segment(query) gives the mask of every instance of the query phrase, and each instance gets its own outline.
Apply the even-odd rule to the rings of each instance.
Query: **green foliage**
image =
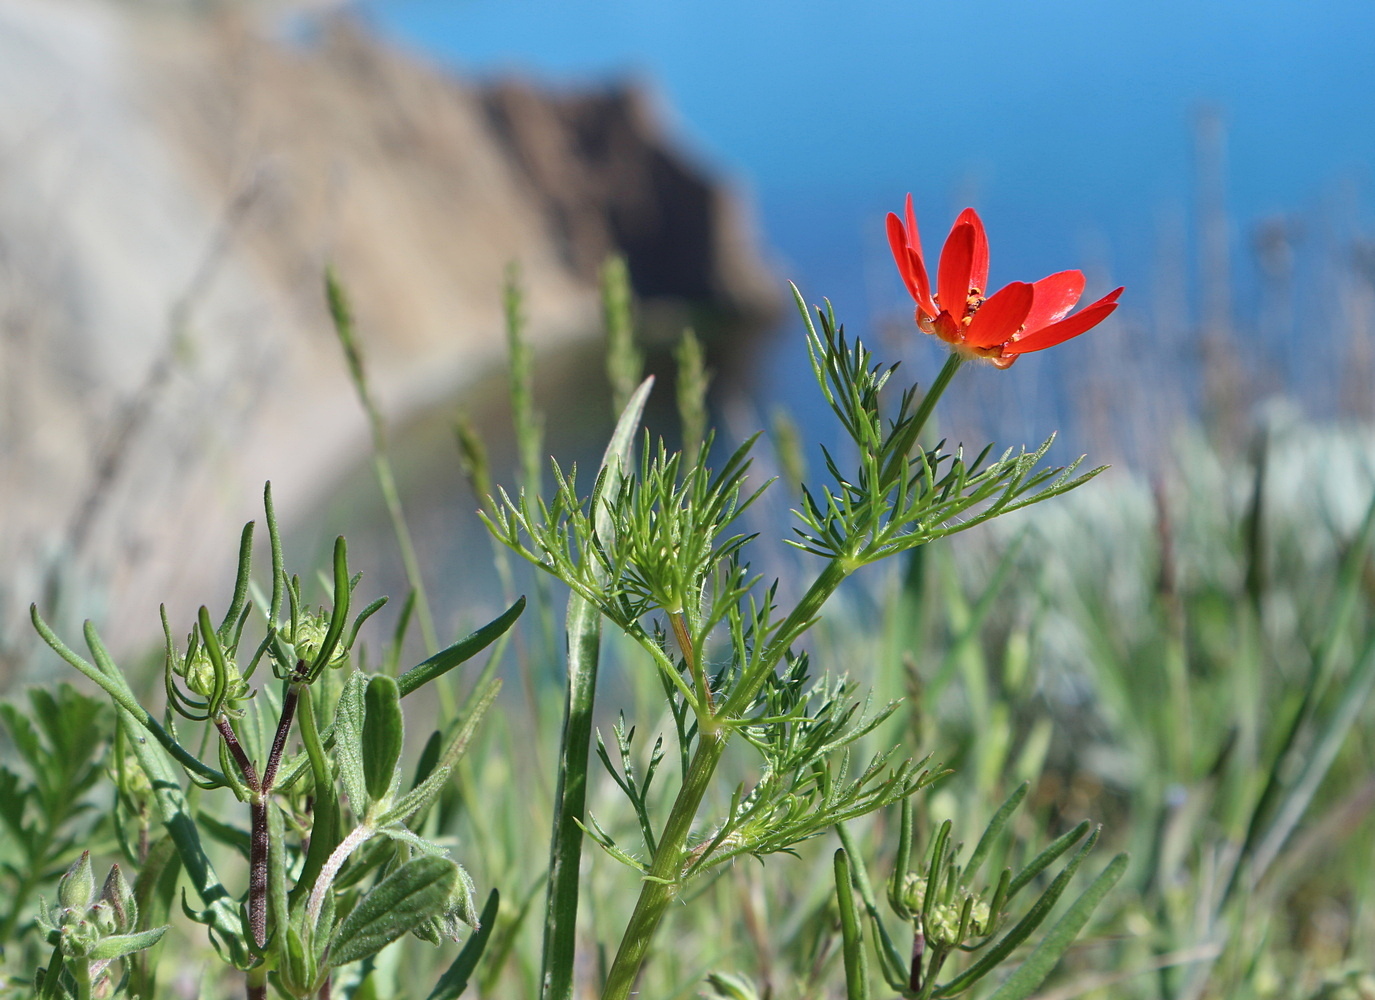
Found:
[[[217,737],[219,768],[210,766],[142,708],[91,626],[85,632],[94,663],[68,649],[34,611],[35,624],[53,649],[112,696],[119,718],[119,745],[130,751],[115,771],[122,818],[141,827],[136,840],[146,845],[155,824],[165,830],[170,848],[136,851],[148,865],[140,892],[149,911],[165,915],[178,869],[185,872],[205,909],[181,905],[186,916],[206,926],[211,942],[227,964],[245,970],[250,996],[260,995],[268,979],[286,996],[313,997],[341,967],[362,962],[409,931],[435,943],[477,920],[468,873],[416,829],[445,788],[500,686],[494,679],[480,683],[447,734],[439,734],[415,784],[404,793],[399,786],[404,727],[401,700],[473,657],[513,625],[524,603],[397,677],[355,669],[340,683],[363,623],[385,603],[376,600],[355,616],[349,612],[361,575],[350,575],[343,538],[335,544],[329,606],[310,611],[300,577],[286,575],[269,488],[264,495],[272,560],[271,599],[264,599],[251,580],[252,524],[243,529],[235,594],[219,627],[202,607],[184,655],[174,654],[165,612],[165,674],[170,708]],[[57,950],[39,981],[45,995],[87,998],[92,991],[123,990],[129,980],[151,989],[154,976],[135,956],[158,942],[166,927],[138,927],[138,895],[114,869],[101,899],[93,904],[90,862],[84,853],[59,885],[59,907],[42,919]],[[99,704],[62,687],[59,698],[39,690],[31,696],[53,744],[47,748],[29,721],[6,705],[0,712],[46,780],[64,779],[68,805],[99,776],[87,759],[102,739]],[[205,845],[215,840],[246,854],[249,886],[237,901],[217,875]],[[250,809],[246,829],[192,806],[203,790],[227,788]],[[255,603],[266,627],[246,670],[236,667],[237,650]],[[266,656],[276,683],[253,690],[248,680]],[[115,960],[132,963],[126,980],[108,980]],[[287,755],[292,727],[298,729],[303,752]],[[172,762],[198,787],[185,791]],[[58,788],[33,791],[56,805]],[[315,719],[318,711],[331,721],[322,731]]]
[[[360,635],[385,600],[371,601],[339,538],[326,573],[288,574],[269,489],[264,496],[270,568],[253,578],[254,525],[244,527],[232,596],[222,615],[200,608],[179,651],[163,613],[166,715],[150,713],[91,625],[78,655],[33,611],[39,634],[115,706],[62,686],[0,710],[20,763],[0,771],[6,961],[44,996],[158,995],[158,966],[185,960],[158,942],[190,932],[241,977],[208,976],[203,995],[368,996],[543,996],[772,997],[1030,998],[1062,974],[1063,996],[1100,990],[1151,1000],[1363,996],[1371,866],[1345,840],[1368,825],[1368,702],[1375,675],[1370,575],[1375,506],[1360,517],[1284,513],[1277,486],[1310,491],[1319,478],[1281,453],[1240,470],[1195,461],[1178,525],[1106,492],[998,521],[1098,474],[1041,467],[1048,449],[966,452],[922,438],[939,398],[963,363],[954,357],[922,391],[844,332],[829,308],[805,314],[812,370],[849,443],[823,456],[811,481],[793,425],[780,420],[779,461],[799,499],[783,586],[760,572],[754,544],[771,487],[754,472],[756,437],[713,451],[701,348],[688,333],[677,350],[683,449],[675,451],[642,427],[647,397],[625,270],[604,271],[608,372],[623,409],[594,478],[553,463],[553,495],[542,495],[543,443],[521,293],[513,271],[505,300],[521,489],[486,500],[507,611],[457,642],[440,649],[394,483],[351,309],[332,275],[326,293],[352,379],[373,428],[374,464],[407,570],[408,598],[392,611],[382,656],[366,658]],[[515,647],[529,683],[529,711],[498,701],[500,661],[524,608],[506,552],[536,568],[538,622]],[[1312,898],[1350,900],[1345,956],[1293,939]],[[490,483],[490,462],[471,427],[459,436],[474,484]],[[553,634],[551,579],[569,588],[565,644]],[[86,847],[124,853],[98,893]],[[405,733],[423,699],[423,746],[408,763]],[[404,671],[411,620],[421,624],[424,659]],[[106,772],[115,787],[110,811],[86,803]],[[1209,516],[1219,484],[1234,484],[1235,510]],[[974,543],[927,544],[996,520]],[[475,679],[459,668],[487,650],[491,657]],[[595,697],[606,661],[617,684]],[[581,856],[584,834],[606,855]]]

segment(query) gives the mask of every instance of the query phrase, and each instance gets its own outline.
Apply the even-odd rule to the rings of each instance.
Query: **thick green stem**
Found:
[[[567,618],[568,668],[565,713],[550,852],[550,871],[547,893],[540,996],[545,1000],[567,1000],[572,996],[579,892],[579,877],[589,753],[601,634],[601,618],[599,610],[576,595],[570,595]]]
[[[266,1000],[268,994],[267,985],[267,970],[265,965],[259,964],[248,970],[246,974],[247,980],[246,992],[248,1000]]]
[[[724,728],[702,736],[673,805],[635,907],[610,970],[602,996],[604,1000],[628,1000],[662,917],[679,891],[688,854],[687,841],[701,803],[727,744],[730,728]],[[718,718],[735,718],[747,708],[794,640],[815,619],[821,607],[849,573],[846,564],[838,559],[830,561],[781,626],[721,709]]]
[[[77,1000],[91,1000],[92,994],[92,985],[89,965],[90,961],[85,955],[67,959],[66,967],[70,972],[76,984],[77,989],[76,996]]]
[[[643,962],[665,912],[681,888],[680,882],[687,854],[686,843],[699,807],[726,746],[728,730],[719,730],[715,735],[704,738],[698,746],[664,828],[654,860],[646,876],[637,902],[610,970],[602,996],[604,1000],[626,1000],[630,997]]]

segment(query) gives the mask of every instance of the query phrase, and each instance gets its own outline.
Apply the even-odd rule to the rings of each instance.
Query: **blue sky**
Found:
[[[811,298],[829,294],[850,317],[904,301],[881,240],[881,216],[912,190],[930,255],[959,208],[974,203],[989,225],[994,285],[1067,267],[1105,268],[1130,287],[1122,309],[1147,310],[1162,217],[1187,220],[1193,197],[1192,121],[1201,105],[1219,108],[1227,127],[1226,178],[1240,284],[1257,280],[1245,267],[1248,228],[1269,213],[1330,214],[1344,234],[1372,228],[1375,179],[1375,5],[1368,0],[1095,2],[1091,0],[995,0],[953,3],[882,0],[375,0],[364,8],[383,31],[462,70],[482,74],[521,71],[558,84],[633,75],[653,84],[686,146],[749,190],[783,276],[800,280]]]
[[[1005,0],[985,3],[839,2],[804,0],[388,0],[370,9],[383,28],[461,67],[483,72],[519,69],[568,83],[634,72],[653,81],[678,119],[677,129],[708,158],[733,172],[766,199],[831,195],[841,201],[892,199],[913,188],[924,216],[945,217],[964,195],[976,195],[991,225],[1001,211],[1020,223],[1097,224],[1111,229],[1152,204],[1189,197],[1189,120],[1199,101],[1222,107],[1228,124],[1232,202],[1242,216],[1292,208],[1345,174],[1368,178],[1375,159],[1375,4],[1358,0],[1112,3],[1089,0]]]

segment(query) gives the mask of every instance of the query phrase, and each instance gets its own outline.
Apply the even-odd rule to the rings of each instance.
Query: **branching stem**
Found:
[[[726,747],[730,730],[724,727],[711,734],[704,732],[671,810],[633,912],[606,980],[602,1000],[629,1000],[642,964],[665,912],[680,890],[689,834],[703,798]],[[722,707],[721,713],[733,717],[744,711],[785,654],[793,639],[805,629],[849,572],[843,560],[832,559],[779,628],[774,637],[742,677],[739,685]]]
[[[709,721],[715,713],[715,708],[704,668],[699,662],[685,616],[682,612],[669,614],[670,623],[695,686],[699,702],[703,707],[702,717],[698,721],[704,732],[711,728]]]

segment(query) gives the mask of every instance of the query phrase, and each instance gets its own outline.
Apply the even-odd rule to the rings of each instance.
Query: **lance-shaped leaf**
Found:
[[[978,961],[948,982],[936,988],[932,996],[939,998],[951,997],[963,991],[996,968],[1012,954],[1046,918],[1074,876],[1079,866],[1096,844],[1099,834],[1096,829],[1018,923],[984,953]]]
[[[169,927],[165,925],[160,927],[137,933],[114,935],[102,938],[90,951],[89,957],[96,961],[117,959],[151,947],[159,941]]]
[[[393,678],[383,675],[374,675],[369,679],[364,698],[365,713],[362,734],[362,762],[366,789],[371,801],[381,800],[390,791],[403,744],[404,728],[398,684]]]
[[[446,746],[434,768],[425,779],[375,821],[379,828],[398,821],[404,821],[427,807],[437,797],[466,748],[481,720],[495,699],[501,687],[500,679],[493,679],[477,690],[470,700],[472,707],[467,719]]]
[[[360,817],[366,810],[368,801],[365,771],[362,755],[362,743],[365,720],[364,695],[367,681],[365,675],[355,671],[345,682],[336,707],[334,727],[340,776],[353,809]]]
[[[476,655],[509,630],[525,609],[526,599],[522,596],[500,616],[452,645],[444,649],[407,671],[398,678],[400,693],[403,697],[407,695]]]
[[[350,580],[347,567],[347,548],[344,536],[339,536],[335,542],[333,562],[334,573],[333,608],[327,633],[316,656],[309,667],[309,675],[315,676],[330,663],[347,623],[351,593]]]
[[[868,1000],[867,965],[860,926],[855,910],[849,862],[844,848],[840,848],[834,854],[834,869],[837,899],[841,921],[847,1000]]]
[[[966,882],[971,882],[988,856],[995,841],[1005,827],[1010,818],[1027,794],[1030,786],[1030,782],[1023,782],[1001,805],[990,821],[974,850],[964,870],[963,877]]]
[[[373,956],[388,944],[443,911],[459,877],[456,864],[448,859],[432,856],[422,856],[404,864],[373,889],[341,923],[331,942],[328,962],[332,968]]]
[[[1127,854],[1120,853],[1076,900],[1069,910],[1056,923],[1022,964],[995,992],[988,1000],[1023,1000],[1039,987],[1073,942],[1097,906],[1125,872],[1129,859]]]

